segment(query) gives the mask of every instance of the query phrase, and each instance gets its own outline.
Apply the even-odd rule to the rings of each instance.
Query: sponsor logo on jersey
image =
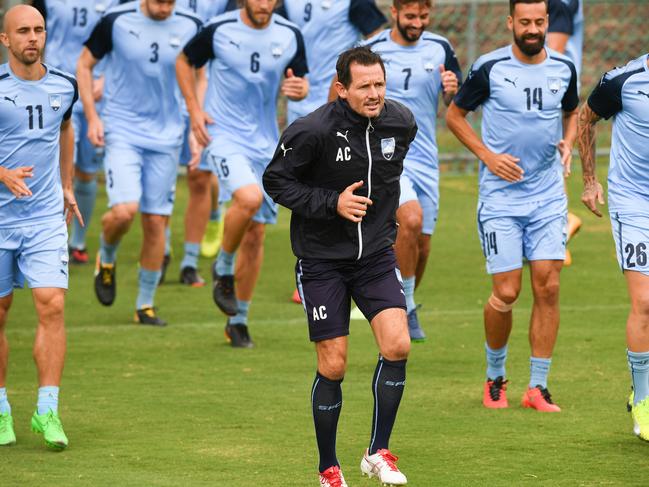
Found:
[[[548,88],[550,89],[551,93],[556,94],[561,88],[561,78],[551,77],[547,79]]]
[[[293,148],[292,147],[286,148],[283,142],[280,147],[280,148],[283,152],[283,157],[286,157],[287,152],[293,150]]]
[[[637,93],[638,94],[646,96],[648,99],[649,97],[649,93],[646,93],[640,90],[638,90]]]
[[[348,138],[348,129],[344,134],[339,131],[336,132],[336,136],[339,137],[344,138],[347,143],[349,143]]]
[[[59,110],[61,108],[62,102],[62,96],[59,94],[50,94],[49,97],[49,102],[51,107],[55,112]]]
[[[133,35],[135,37],[139,40],[140,38],[140,33],[133,30],[129,30],[129,34]]]
[[[506,77],[505,76],[504,81],[511,84],[515,87],[516,87],[516,82],[518,78],[514,78],[513,80]]]
[[[385,138],[381,139],[381,147],[383,156],[387,160],[391,160],[394,154],[396,145],[394,136],[389,138]]]
[[[15,95],[13,98],[7,97],[9,96],[5,96],[4,95],[3,100],[11,102],[15,107],[16,105],[16,100],[18,96],[19,95]]]

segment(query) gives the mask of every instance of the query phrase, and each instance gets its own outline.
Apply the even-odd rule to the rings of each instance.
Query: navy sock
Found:
[[[342,391],[341,386],[342,380],[332,380],[323,376],[318,372],[313,384],[311,397],[316,436],[320,458],[319,462],[319,471],[323,472],[330,467],[339,465],[336,455],[336,437],[338,420],[342,406]]]
[[[371,440],[369,450],[370,455],[374,454],[380,449],[388,449],[389,440],[403,393],[405,385],[407,360],[390,361],[380,356],[376,367],[372,385],[372,390],[374,398],[374,409]]]

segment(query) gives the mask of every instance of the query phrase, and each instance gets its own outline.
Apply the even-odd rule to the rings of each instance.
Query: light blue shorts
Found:
[[[411,201],[418,201],[422,209],[423,217],[422,234],[429,235],[433,234],[436,226],[439,206],[439,191],[436,182],[432,187],[426,188],[413,177],[403,172],[400,178],[400,193],[399,206]]]
[[[174,203],[177,172],[177,166],[180,147],[164,152],[153,151],[134,146],[118,138],[108,138],[106,142],[106,149],[104,162],[106,174],[106,190],[108,194],[109,207],[122,203],[139,203],[139,212],[160,215],[171,215]]]
[[[253,184],[257,185],[263,192],[263,201],[260,208],[253,218],[255,222],[266,224],[274,224],[277,220],[278,207],[266,193],[263,188],[262,177],[266,166],[269,161],[255,161],[243,155],[218,148],[214,142],[204,150],[204,158],[210,165],[211,171],[218,175],[220,191],[219,201],[223,202],[230,198],[239,188]]]
[[[567,235],[567,201],[564,197],[555,200],[530,202],[525,204],[497,205],[482,202],[478,202],[478,229],[482,247],[486,260],[486,268],[489,275],[521,268],[525,257],[528,261],[541,260],[564,260]]]
[[[87,121],[82,111],[73,111],[72,120],[75,141],[74,146],[74,161],[76,168],[85,173],[95,174],[102,169],[103,157],[104,152],[103,148],[93,146],[87,136]]]
[[[612,230],[616,248],[616,254],[619,266],[622,271],[628,270],[640,272],[649,276],[649,215],[643,214],[624,212],[611,212],[610,216],[611,218]]]
[[[26,279],[29,288],[68,288],[68,236],[65,221],[47,221],[40,224],[13,228],[0,228],[0,297],[4,297],[12,293],[14,288],[23,288]]]

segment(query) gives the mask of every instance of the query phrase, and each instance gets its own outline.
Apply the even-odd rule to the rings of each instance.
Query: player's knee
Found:
[[[211,186],[211,173],[209,172],[198,170],[189,171],[188,176],[188,183],[190,194],[193,195],[205,196],[209,193]]]
[[[40,302],[38,307],[39,321],[42,326],[53,326],[62,325],[63,321],[64,305],[64,293],[52,293],[45,297],[39,297]]]
[[[545,301],[558,301],[559,297],[559,279],[554,279],[544,282],[534,288],[535,299],[539,299]]]
[[[116,225],[121,226],[129,226],[133,221],[137,212],[137,206],[129,205],[116,205],[111,208],[111,218]]]
[[[143,214],[142,217],[142,225],[145,232],[150,235],[164,235],[167,223],[168,217],[163,215]]]
[[[318,366],[318,370],[320,374],[329,379],[334,380],[340,380],[344,377],[346,370],[346,361],[344,357],[336,356],[330,356],[324,360],[320,360]]]
[[[412,234],[417,235],[421,234],[423,222],[422,217],[421,211],[410,211],[409,213],[403,214],[399,220],[399,228],[407,232]]]
[[[404,360],[408,358],[410,351],[411,343],[409,335],[407,333],[392,340],[388,343],[383,345],[380,350],[381,355],[386,359],[392,361]]]
[[[649,295],[643,295],[637,296],[632,300],[632,312],[637,316],[644,322],[649,323]]]
[[[488,305],[497,311],[504,313],[511,311],[520,293],[520,287],[510,286],[502,286],[494,290],[490,297],[488,299]]]
[[[258,186],[251,185],[236,191],[233,200],[233,205],[237,206],[239,210],[244,212],[251,218],[260,209],[263,199],[263,194]]]

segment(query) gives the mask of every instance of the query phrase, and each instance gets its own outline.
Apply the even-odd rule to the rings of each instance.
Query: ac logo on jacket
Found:
[[[351,147],[347,146],[343,148],[341,147],[338,148],[336,158],[336,162],[347,162],[351,161]],[[339,131],[336,131],[336,137],[343,138],[349,145],[348,135],[349,129],[344,134]]]
[[[381,147],[383,156],[386,160],[390,160],[394,155],[396,144],[394,136],[393,137],[381,139]]]

